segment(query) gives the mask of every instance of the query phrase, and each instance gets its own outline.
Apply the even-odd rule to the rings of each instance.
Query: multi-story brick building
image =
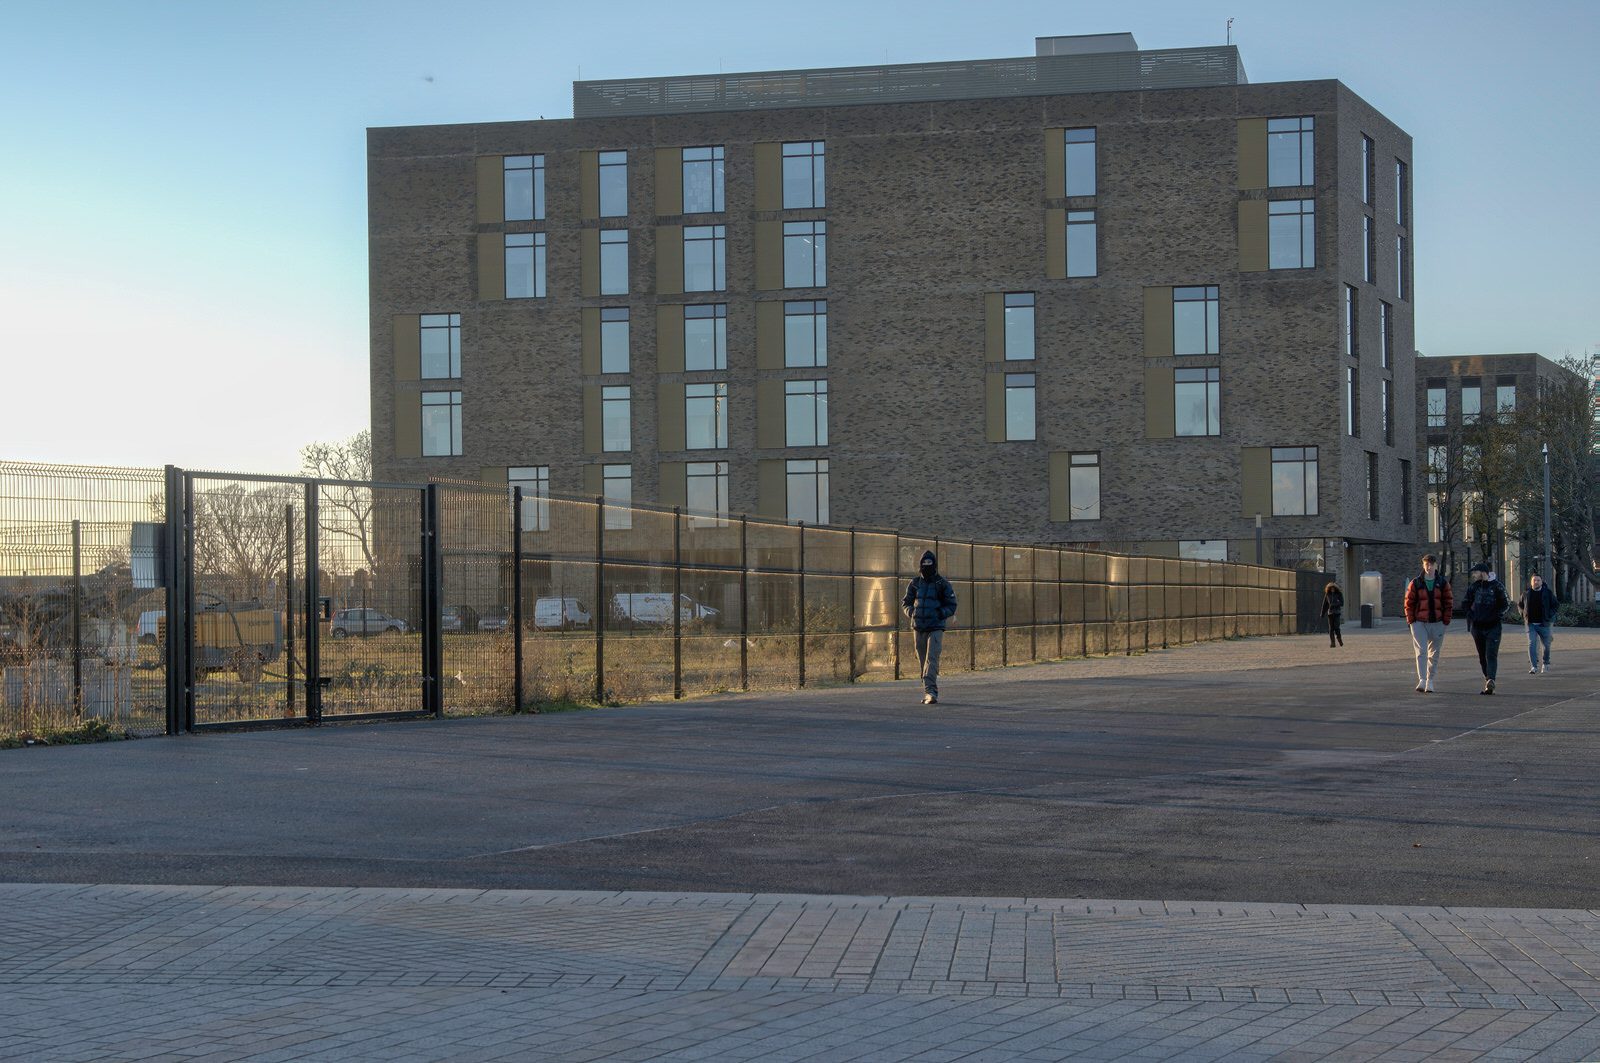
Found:
[[[1414,542],[1415,409],[1409,136],[1337,80],[1248,85],[1235,47],[1138,51],[1129,36],[1040,39],[1037,56],[989,61],[575,83],[573,119],[369,131],[373,439],[376,470],[386,478],[458,477],[823,522],[1253,560],[1261,536],[1267,561],[1355,568],[1360,544]]]

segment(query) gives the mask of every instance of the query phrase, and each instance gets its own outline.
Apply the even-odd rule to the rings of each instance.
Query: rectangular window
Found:
[[[1386,369],[1392,367],[1393,363],[1394,330],[1393,321],[1393,305],[1380,300],[1381,367]]]
[[[1375,146],[1373,141],[1370,137],[1362,135],[1362,202],[1368,205],[1372,205],[1375,188]]]
[[[829,523],[829,460],[791,460],[786,462],[787,516],[789,520],[803,521],[809,524],[824,525]]]
[[[783,226],[783,264],[785,288],[803,288],[822,287],[826,285],[826,257],[827,223],[822,221],[805,222],[785,222]]]
[[[1346,433],[1351,436],[1360,436],[1360,399],[1359,372],[1356,367],[1350,366],[1346,368]]]
[[[1380,481],[1378,469],[1378,455],[1374,452],[1366,452],[1366,471],[1368,507],[1369,519],[1376,521],[1380,519]]]
[[[1394,442],[1393,429],[1394,414],[1393,391],[1392,381],[1384,377],[1380,380],[1381,394],[1381,411],[1383,440],[1386,445],[1392,446]]]
[[[600,371],[605,374],[630,372],[631,367],[630,350],[630,312],[628,308],[605,307],[600,309]]]
[[[1096,212],[1092,210],[1071,210],[1066,213],[1066,276],[1071,277],[1091,277],[1097,275],[1097,231]]]
[[[1101,514],[1101,490],[1100,457],[1098,453],[1071,453],[1069,457],[1068,480],[1067,487],[1069,520],[1098,520]]]
[[[1402,525],[1408,525],[1412,524],[1412,496],[1411,461],[1400,458],[1401,512]]]
[[[729,463],[725,461],[711,462],[691,462],[686,464],[686,508],[689,512],[687,523],[690,528],[719,527],[727,525],[730,512],[729,493]]]
[[[1286,448],[1271,448],[1273,515],[1318,515],[1318,460],[1316,447],[1290,447]]]
[[[509,468],[507,475],[509,488],[522,487],[522,502],[520,520],[522,530],[538,532],[548,531],[550,527],[550,471],[548,466]]]
[[[1179,368],[1174,370],[1175,436],[1214,436],[1220,434],[1220,368]]]
[[[628,214],[627,203],[627,151],[603,151],[598,153],[599,198],[599,213],[601,217],[624,217]]]
[[[1344,352],[1347,356],[1358,357],[1359,352],[1358,292],[1354,286],[1346,284],[1345,288],[1344,313]]]
[[[1033,360],[1035,356],[1035,295],[1031,293],[1005,293],[1003,299],[1004,360]]]
[[[819,208],[826,206],[824,141],[784,143],[782,147],[782,205],[784,209]]]
[[[1516,388],[1514,379],[1502,379],[1497,381],[1496,392],[1496,413],[1501,421],[1508,420],[1510,415],[1514,413],[1516,408]]]
[[[683,255],[684,291],[691,292],[725,291],[727,287],[726,274],[726,226],[721,225],[687,226],[683,229]]]
[[[1179,541],[1179,550],[1178,555],[1180,559],[1214,561],[1228,561],[1228,545],[1225,539],[1216,540],[1197,540]]]
[[[509,299],[518,298],[543,298],[546,294],[546,233],[509,233],[504,236],[505,297]]]
[[[545,216],[544,185],[545,156],[541,155],[504,156],[503,168],[504,221],[543,220]]]
[[[1407,223],[1407,165],[1402,161],[1397,159],[1395,163],[1395,219],[1398,226],[1405,227]]]
[[[1396,237],[1395,263],[1396,267],[1396,281],[1395,288],[1398,298],[1403,300],[1408,298],[1408,246],[1407,237],[1402,234]]]
[[[685,384],[685,447],[691,450],[726,449],[728,442],[728,384],[719,383]]]
[[[1066,196],[1092,196],[1096,194],[1097,181],[1096,132],[1094,128],[1068,129],[1064,131],[1065,153],[1064,165],[1065,191]]]
[[[687,214],[720,212],[724,210],[724,147],[682,148],[682,182],[683,212]]]
[[[602,480],[604,504],[603,528],[608,529],[632,529],[632,508],[633,484],[631,464],[607,464],[602,466]]]
[[[1006,373],[1005,378],[1005,440],[1032,440],[1036,438],[1036,375],[1031,373]]]
[[[422,456],[459,456],[462,452],[462,391],[423,391],[421,395]]]
[[[1433,487],[1439,487],[1445,485],[1449,479],[1449,449],[1447,445],[1435,444],[1427,447],[1426,458],[1427,464],[1425,470],[1429,485]]]
[[[823,367],[827,366],[827,303],[823,300],[813,301],[792,301],[784,303],[784,363],[786,367]]]
[[[424,379],[440,379],[457,378],[461,377],[460,358],[460,314],[422,314],[420,318],[420,376]]]
[[[1315,264],[1315,200],[1301,200],[1279,200],[1269,202],[1269,269],[1313,268]]]
[[[1461,401],[1463,424],[1476,424],[1480,421],[1482,410],[1482,396],[1481,381],[1477,378],[1464,378],[1462,382]]]
[[[685,371],[718,371],[727,369],[727,341],[726,336],[727,304],[707,304],[703,305],[687,305],[684,309]]]
[[[631,450],[631,386],[607,386],[602,388],[602,450],[606,452],[625,452]]]
[[[785,445],[791,447],[828,445],[828,385],[826,380],[792,380],[784,382],[785,408]]]
[[[628,231],[624,229],[606,229],[599,232],[600,274],[600,295],[624,295],[628,293]]]
[[[1441,428],[1446,426],[1447,398],[1447,391],[1443,382],[1430,380],[1427,385],[1426,402],[1426,422],[1428,428]]]
[[[1219,305],[1218,286],[1197,286],[1193,287],[1174,287],[1173,292],[1174,355],[1206,355],[1219,353]]]
[[[1363,233],[1363,277],[1365,282],[1371,284],[1376,283],[1375,274],[1376,247],[1375,238],[1375,221],[1372,217],[1363,215],[1362,219]]]
[[[1311,186],[1314,182],[1313,174],[1314,146],[1313,117],[1269,118],[1267,125],[1268,155],[1268,185],[1274,187]]]

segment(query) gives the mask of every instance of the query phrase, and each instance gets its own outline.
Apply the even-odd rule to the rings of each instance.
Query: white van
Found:
[[[567,630],[592,626],[592,616],[578,599],[573,597],[541,597],[536,600],[533,615],[533,625],[535,629],[554,630]]]
[[[613,615],[618,621],[639,624],[670,625],[673,620],[673,594],[660,592],[618,593],[612,599]],[[679,595],[678,608],[680,620],[685,623],[700,621],[713,623],[720,614],[720,610],[698,603],[686,595]]]

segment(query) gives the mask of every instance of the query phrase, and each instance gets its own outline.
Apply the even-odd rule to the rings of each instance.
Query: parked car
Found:
[[[144,610],[139,614],[136,624],[135,633],[137,641],[142,644],[151,645],[157,644],[163,633],[165,614],[164,609]]]
[[[505,632],[509,626],[509,616],[504,608],[494,608],[482,614],[477,620],[476,629],[481,632]]]
[[[660,592],[620,593],[614,595],[612,601],[613,616],[620,621],[641,624],[670,625],[673,621],[673,594]],[[720,615],[720,610],[698,603],[687,595],[678,595],[678,612],[680,620],[685,623],[700,621],[711,622]]]
[[[533,615],[534,629],[557,630],[592,627],[592,615],[581,601],[574,597],[541,597],[536,600]]]
[[[408,628],[404,620],[390,616],[376,609],[356,609],[336,610],[332,621],[330,634],[334,638],[342,638],[354,635],[376,635],[388,632],[404,633]]]
[[[444,606],[441,615],[441,631],[449,633],[471,632],[479,629],[480,618],[477,612],[470,606]]]

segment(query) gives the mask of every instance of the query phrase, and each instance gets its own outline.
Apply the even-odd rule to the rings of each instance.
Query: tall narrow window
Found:
[[[1375,146],[1373,140],[1366,135],[1362,135],[1362,202],[1372,206],[1375,189]]]
[[[1392,446],[1394,442],[1393,426],[1394,416],[1393,385],[1392,380],[1383,377],[1380,381],[1381,395],[1381,412],[1383,441],[1387,445]]]
[[[600,272],[600,295],[622,295],[628,293],[628,229],[606,229],[599,232]]]
[[[1409,526],[1412,522],[1412,484],[1411,461],[1404,459],[1400,459],[1401,513],[1402,524]]]
[[[1443,382],[1430,380],[1427,385],[1426,400],[1426,422],[1428,428],[1441,428],[1446,426],[1447,398],[1447,391]]]
[[[1479,423],[1482,411],[1482,395],[1481,380],[1477,378],[1463,378],[1461,392],[1462,422],[1468,425]]]
[[[1064,166],[1065,182],[1065,195],[1070,196],[1094,196],[1097,189],[1096,131],[1093,127],[1064,130],[1065,154]]]
[[[1069,457],[1067,493],[1069,520],[1098,520],[1101,514],[1101,482],[1100,457],[1098,453],[1071,453]]]
[[[785,407],[785,445],[791,447],[828,445],[828,385],[826,380],[791,380],[784,383]]]
[[[1005,440],[1032,440],[1036,438],[1036,375],[1031,373],[1006,373],[1005,378]]]
[[[1366,470],[1367,492],[1369,519],[1376,521],[1380,519],[1381,510],[1380,505],[1380,484],[1378,454],[1374,452],[1366,452]]]
[[[424,379],[447,379],[461,377],[460,356],[461,348],[460,333],[461,323],[459,314],[425,314],[420,316],[420,376]]]
[[[1314,447],[1300,447],[1278,448],[1271,448],[1273,515],[1318,515],[1318,449]]]
[[[792,301],[784,303],[784,363],[786,367],[825,367],[828,363],[827,350],[828,313],[826,300],[811,301]]]
[[[1344,316],[1344,351],[1347,356],[1359,356],[1358,291],[1353,285],[1345,285]]]
[[[1514,378],[1501,378],[1497,380],[1496,393],[1496,414],[1501,421],[1509,420],[1516,408],[1516,387]]]
[[[509,488],[522,487],[522,501],[520,519],[522,530],[537,532],[548,531],[550,527],[550,466],[510,467],[507,474]]]
[[[1071,277],[1091,277],[1097,275],[1097,231],[1096,212],[1092,210],[1069,210],[1066,215],[1066,276]]]
[[[1269,269],[1313,268],[1315,264],[1315,200],[1301,200],[1277,200],[1269,202]]]
[[[624,217],[628,214],[627,201],[627,151],[603,151],[598,154],[599,198],[599,213],[601,217]]]
[[[682,150],[682,182],[683,212],[687,214],[720,212],[724,210],[724,147],[688,147]]]
[[[1407,237],[1403,234],[1396,236],[1395,264],[1396,268],[1396,280],[1395,289],[1398,298],[1403,300],[1408,298],[1408,268]]]
[[[1375,221],[1372,217],[1363,215],[1362,219],[1363,237],[1363,278],[1366,283],[1376,283],[1375,273],[1376,251]]]
[[[691,292],[725,291],[727,287],[726,274],[726,226],[721,225],[688,226],[683,229],[684,291]]]
[[[826,257],[827,223],[823,221],[785,222],[783,226],[783,264],[785,288],[803,288],[822,287],[826,285]]]
[[[629,373],[631,368],[630,347],[630,312],[628,308],[606,307],[600,309],[600,335],[601,373]]]
[[[1214,436],[1220,434],[1220,369],[1214,368],[1178,368],[1174,370],[1174,392],[1175,436]]]
[[[1033,293],[1006,293],[1003,299],[1004,355],[1006,360],[1033,360],[1035,356],[1035,297]]]
[[[546,233],[509,233],[504,236],[505,297],[509,299],[520,298],[543,298],[546,294]]]
[[[422,456],[459,456],[462,452],[462,391],[425,391],[421,393]]]
[[[1392,367],[1394,352],[1394,335],[1393,306],[1387,302],[1380,301],[1381,366],[1386,369]]]
[[[1395,216],[1396,224],[1402,227],[1407,226],[1407,165],[1402,161],[1397,159],[1395,163]]]
[[[1218,286],[1194,286],[1173,288],[1174,355],[1205,355],[1220,353]]]
[[[606,452],[624,452],[631,449],[631,386],[607,386],[602,388],[602,450]]]
[[[540,155],[508,156],[503,159],[504,220],[543,220],[545,216],[544,185],[545,156]]]
[[[686,464],[686,508],[688,512],[688,526],[694,528],[727,526],[730,512],[729,495],[729,463],[725,461],[710,462],[691,462]]]
[[[608,530],[632,528],[632,509],[633,485],[632,468],[630,464],[607,464],[602,466],[602,490],[604,501],[604,512],[603,527]]]
[[[829,460],[791,460],[786,462],[787,516],[789,520],[804,521],[809,524],[825,525],[829,523]]]
[[[689,450],[726,449],[728,436],[727,383],[693,383],[685,385],[685,446]]]
[[[1267,125],[1268,155],[1268,184],[1273,187],[1309,186],[1313,184],[1314,138],[1313,117],[1269,118]]]
[[[1346,434],[1353,436],[1360,436],[1360,401],[1359,370],[1353,366],[1347,366],[1346,373]]]
[[[824,141],[784,143],[782,147],[782,205],[784,209],[817,208],[826,206]]]
[[[685,371],[701,371],[725,370],[727,366],[726,343],[727,304],[687,305],[684,311]]]

